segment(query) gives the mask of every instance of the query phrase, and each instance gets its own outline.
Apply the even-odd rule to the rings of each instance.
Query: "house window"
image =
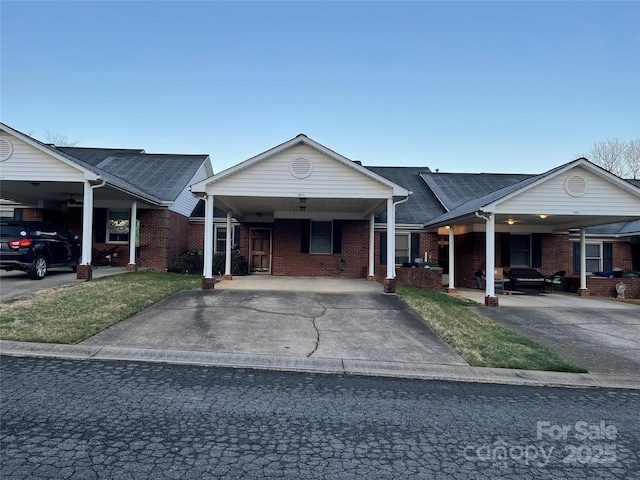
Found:
[[[395,264],[400,265],[410,262],[411,246],[410,237],[410,233],[395,234]]]
[[[512,234],[510,237],[510,267],[531,267],[531,240],[529,235],[520,235]]]
[[[130,212],[127,210],[119,211],[113,210],[109,210],[107,217],[107,243],[127,243],[129,239],[129,226]]]
[[[591,242],[585,244],[586,275],[590,275],[596,272],[613,272],[613,243],[609,242]],[[573,252],[574,274],[580,274],[580,243],[576,241],[573,245]]]
[[[332,253],[332,221],[311,221],[310,253],[315,254],[328,254]]]
[[[226,226],[216,226],[215,229],[216,233],[215,236],[215,253],[226,253],[226,234],[227,230]],[[236,236],[236,228],[232,228],[232,250],[235,246],[234,240]]]

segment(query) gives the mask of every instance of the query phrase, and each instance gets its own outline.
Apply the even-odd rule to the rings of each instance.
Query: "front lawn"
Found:
[[[168,296],[181,290],[190,290],[198,288],[201,284],[201,277],[148,272],[115,275],[77,284],[43,290],[28,297],[11,300],[0,304],[0,339],[35,342],[75,344],[136,313]]]
[[[558,371],[586,373],[585,369],[566,361],[554,353],[534,342],[472,311],[468,307],[476,304],[472,301],[434,291],[398,286],[397,294],[412,308],[458,353],[472,366]]]

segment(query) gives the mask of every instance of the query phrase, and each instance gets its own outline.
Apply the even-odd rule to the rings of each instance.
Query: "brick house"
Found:
[[[581,158],[539,175],[440,173],[425,167],[367,167],[301,135],[215,175],[208,155],[151,155],[140,149],[60,147],[45,144],[2,124],[0,155],[2,197],[19,203],[23,208],[14,208],[15,216],[57,222],[83,237],[83,254],[78,274],[90,277],[92,257],[105,248],[119,248],[113,264],[135,268],[142,265],[163,272],[172,260],[187,250],[201,252],[204,258],[203,288],[212,288],[218,274],[231,281],[230,254],[223,272],[212,272],[212,255],[238,250],[248,261],[253,273],[277,275],[331,276],[378,279],[392,293],[396,279],[403,281],[427,270],[411,267],[424,264],[441,267],[426,279],[435,287],[476,287],[475,271],[485,270],[484,286],[489,305],[495,303],[495,273],[515,268],[530,268],[547,277],[564,269],[566,284],[581,294],[610,295],[617,278],[597,277],[594,273],[640,270],[640,182],[620,179]],[[640,283],[632,279],[628,294],[640,297]]]

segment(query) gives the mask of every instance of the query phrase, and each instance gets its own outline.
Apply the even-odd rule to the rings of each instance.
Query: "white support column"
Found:
[[[388,199],[387,202],[387,266],[386,279],[395,279],[395,208],[393,203],[393,199]]]
[[[486,277],[486,295],[485,304],[489,306],[497,306],[497,299],[495,296],[495,215],[488,213],[486,220],[486,251],[485,255]]]
[[[88,280],[92,279],[92,240],[93,208],[93,189],[90,181],[85,181],[83,185],[83,202],[82,225],[81,254],[80,263],[77,267],[77,271],[76,275],[77,279]]]
[[[225,262],[225,273],[223,277],[226,280],[232,280],[231,267],[232,239],[232,212],[228,210],[227,214],[226,233],[226,246],[225,253],[226,251]]]
[[[449,229],[449,279],[448,292],[453,294],[456,290],[455,285],[455,240],[454,227],[452,224]]]
[[[202,286],[203,290],[209,290],[214,288],[215,281],[213,278],[213,253],[214,227],[213,223],[214,201],[214,195],[207,195],[205,201],[205,217],[204,240],[204,255],[203,260],[204,264],[203,273],[203,282]]]
[[[395,278],[396,274],[395,269],[395,206],[392,198],[387,199],[387,268],[386,277],[384,281],[384,293],[395,293]]]
[[[83,185],[83,214],[82,237],[82,256],[80,264],[91,266],[92,257],[91,259],[92,252],[92,233],[93,211],[93,190],[89,181],[85,181]]]
[[[371,280],[375,279],[375,254],[374,250],[375,246],[375,228],[374,230],[375,222],[375,215],[371,213],[369,221],[369,255],[368,274],[368,278]]]
[[[587,288],[586,271],[586,239],[585,228],[581,226],[580,231],[580,286],[580,290],[586,293]]]
[[[129,262],[127,266],[127,270],[132,271],[136,271],[136,261],[135,254],[136,250],[137,228],[137,202],[133,201],[131,205],[130,222],[129,247]]]

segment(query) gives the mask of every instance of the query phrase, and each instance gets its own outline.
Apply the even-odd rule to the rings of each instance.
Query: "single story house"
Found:
[[[248,261],[251,272],[276,275],[363,277],[382,281],[385,292],[394,292],[396,281],[417,270],[412,265],[441,266],[447,288],[476,287],[475,271],[485,271],[486,304],[497,305],[496,280],[503,271],[526,267],[547,276],[564,270],[579,294],[609,295],[619,279],[596,277],[592,272],[640,270],[640,182],[622,179],[581,158],[538,175],[442,173],[423,167],[368,167],[351,160],[302,134],[214,175],[209,155],[149,155],[144,150],[62,147],[44,144],[3,124],[0,141],[1,197],[28,206],[21,215],[56,221],[83,237],[83,255],[79,275],[90,277],[92,252],[115,244],[123,247],[116,264],[163,269],[184,250],[203,252],[203,288],[213,288],[218,273],[231,280],[231,250],[238,250]],[[213,272],[212,260],[215,253],[226,253],[224,272]],[[640,280],[632,279],[628,297],[640,297]]]

